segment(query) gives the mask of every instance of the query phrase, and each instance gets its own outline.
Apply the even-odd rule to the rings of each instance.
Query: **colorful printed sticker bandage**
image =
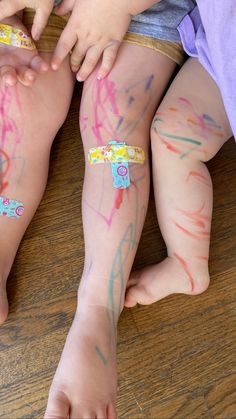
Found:
[[[2,43],[16,47],[25,49],[32,50],[36,49],[35,45],[30,36],[26,33],[20,29],[15,28],[9,25],[4,24],[0,23],[0,43]]]
[[[130,179],[128,162],[135,163],[144,164],[145,160],[145,154],[142,148],[134,146],[127,146],[125,142],[119,142],[112,140],[105,146],[94,148],[89,149],[88,159],[91,165],[102,163],[111,163],[112,172],[113,180],[113,187],[120,189],[127,189],[130,185]]]
[[[22,216],[24,211],[24,207],[23,203],[13,200],[9,199],[5,197],[0,197],[0,216],[4,216],[17,219],[21,217]]]

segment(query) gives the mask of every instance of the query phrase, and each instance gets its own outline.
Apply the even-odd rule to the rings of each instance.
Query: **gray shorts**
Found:
[[[196,4],[196,0],[162,0],[142,13],[133,17],[131,24],[129,28],[129,32],[161,40],[164,40],[177,42],[181,43],[180,38],[177,28],[180,23],[185,16],[192,11]]]

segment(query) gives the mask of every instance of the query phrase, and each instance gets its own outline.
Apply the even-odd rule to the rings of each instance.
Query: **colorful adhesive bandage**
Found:
[[[23,214],[24,210],[24,206],[22,202],[20,202],[6,198],[7,197],[0,197],[0,216],[4,216],[12,218],[16,218],[16,219],[20,218]]]
[[[25,49],[32,50],[36,49],[35,45],[30,36],[26,33],[20,29],[12,27],[12,26],[0,23],[0,43],[4,43],[4,44],[16,47]]]
[[[145,154],[142,148],[134,146],[127,146],[125,142],[118,142],[113,140],[108,143],[108,145],[95,148],[92,148],[89,150],[88,159],[91,165],[102,163],[111,163],[112,172],[113,180],[113,187],[120,189],[125,189],[130,186],[130,182],[129,167],[128,163],[135,163],[144,164],[145,160]]]

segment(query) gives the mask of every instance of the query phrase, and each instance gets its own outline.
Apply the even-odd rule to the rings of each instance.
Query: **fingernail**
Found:
[[[44,72],[48,71],[48,65],[45,63],[43,63],[41,67],[42,71]]]
[[[52,69],[56,71],[57,69],[58,71],[59,65],[55,63],[54,63],[51,64]]]
[[[79,75],[76,77],[78,82],[82,82],[85,80],[80,76]]]
[[[34,40],[37,42],[38,40],[39,42],[40,36],[37,32],[32,35]]]
[[[73,72],[77,72],[79,68],[78,66],[73,66],[72,64],[71,68]]]
[[[102,74],[98,74],[97,78],[98,80],[102,80],[104,76]]]

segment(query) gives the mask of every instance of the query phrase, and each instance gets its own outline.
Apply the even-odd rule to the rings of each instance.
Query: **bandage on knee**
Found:
[[[133,146],[127,146],[125,142],[118,142],[113,140],[108,143],[108,145],[95,148],[92,148],[89,150],[88,159],[91,165],[102,163],[110,163],[112,168],[113,184],[114,187],[120,189],[127,189],[130,185],[130,180],[129,167],[128,163],[135,163],[144,164],[145,160],[145,154],[143,149],[139,147]]]
[[[0,216],[6,216],[6,217],[18,219],[19,218],[23,215],[24,210],[24,206],[22,202],[19,202],[15,200],[9,199],[5,197],[0,197]]]
[[[35,45],[30,36],[26,33],[20,29],[12,27],[12,26],[0,23],[0,43],[4,43],[4,44],[24,49],[32,50],[36,49]]]

